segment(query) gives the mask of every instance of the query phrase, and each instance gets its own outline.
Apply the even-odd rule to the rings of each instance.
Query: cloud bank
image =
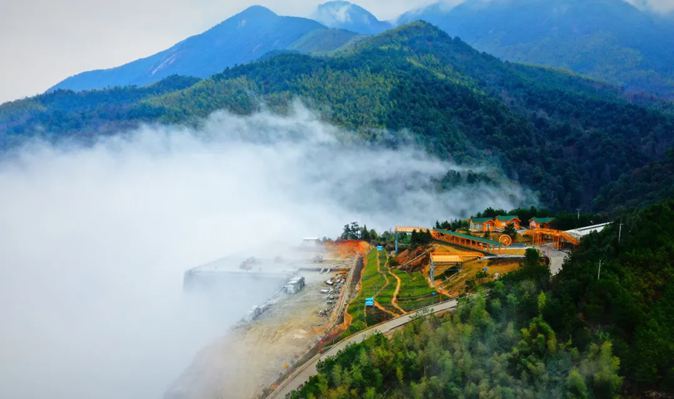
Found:
[[[240,291],[232,291],[226,311],[210,312],[208,307],[186,301],[182,294],[182,276],[185,269],[231,254],[256,254],[260,248],[280,248],[295,244],[304,236],[337,235],[342,225],[354,219],[380,229],[396,224],[427,223],[458,216],[489,206],[509,208],[530,200],[525,191],[509,183],[455,188],[443,193],[434,191],[435,181],[448,171],[465,169],[433,158],[416,149],[394,150],[380,147],[342,144],[339,138],[350,134],[320,121],[315,115],[298,105],[290,115],[281,116],[264,112],[246,117],[217,112],[197,128],[151,126],[102,140],[92,146],[54,146],[36,143],[0,160],[0,321],[0,398],[157,398],[190,362],[196,351],[223,333],[251,307]]]

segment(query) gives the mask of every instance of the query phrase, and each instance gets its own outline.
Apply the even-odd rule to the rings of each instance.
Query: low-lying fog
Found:
[[[430,158],[418,150],[395,150],[339,144],[335,138],[348,134],[324,123],[300,105],[288,117],[265,113],[244,117],[215,113],[198,129],[171,127],[148,127],[101,141],[92,146],[34,144],[0,159],[0,398],[158,398],[189,363],[197,350],[225,331],[252,307],[240,294],[244,291],[265,297],[250,286],[232,292],[227,312],[209,312],[207,307],[186,302],[182,295],[182,275],[186,269],[233,253],[264,255],[299,242],[303,236],[337,236],[345,223],[357,220],[382,230],[396,224],[431,223],[440,218],[447,219],[491,205],[507,208],[528,200],[519,188],[508,183],[499,187],[481,186],[439,194],[431,192],[432,181],[458,166]]]

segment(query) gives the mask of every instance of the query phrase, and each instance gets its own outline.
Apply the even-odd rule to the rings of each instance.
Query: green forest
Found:
[[[416,145],[443,159],[469,165],[486,163],[503,170],[506,175],[536,192],[542,204],[552,209],[569,209],[613,206],[597,196],[615,181],[663,159],[674,142],[674,118],[671,105],[654,99],[632,100],[613,87],[564,72],[506,62],[476,50],[427,23],[416,22],[358,42],[333,54],[319,57],[292,53],[281,53],[250,64],[230,68],[211,78],[202,80],[174,77],[150,87],[131,87],[89,92],[58,91],[0,106],[0,148],[11,148],[30,138],[91,140],[149,122],[198,124],[202,118],[219,109],[247,115],[265,107],[283,113],[294,99],[299,99],[325,119],[352,132],[355,140],[389,146]]]
[[[610,398],[653,391],[674,393],[674,288],[671,283],[674,272],[674,202],[670,200],[639,211],[624,213],[623,218],[604,231],[587,237],[566,263],[562,272],[552,279],[535,250],[529,250],[521,269],[462,299],[456,311],[446,316],[418,320],[389,338],[377,335],[349,347],[338,355],[319,364],[319,373],[293,394],[294,398]]]

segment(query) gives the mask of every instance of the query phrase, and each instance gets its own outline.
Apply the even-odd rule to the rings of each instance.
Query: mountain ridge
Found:
[[[674,43],[674,24],[672,20],[640,10],[621,0],[526,0],[490,2],[488,6],[481,0],[469,0],[450,8],[439,2],[404,14],[398,19],[402,24],[420,18],[441,28],[451,35],[460,37],[472,46],[506,60],[568,69],[578,73],[619,85],[632,92],[649,92],[670,98],[674,98]]]
[[[329,56],[314,56],[296,53],[283,53],[258,61],[229,68],[211,78],[188,82],[180,87],[158,91],[152,87],[83,92],[58,91],[0,107],[0,148],[34,137],[94,140],[99,135],[112,134],[145,123],[195,124],[213,112],[222,109],[239,114],[249,114],[265,108],[284,114],[295,99],[301,100],[322,118],[353,133],[355,141],[383,141],[389,146],[407,145],[410,141],[438,157],[463,164],[491,164],[502,168],[508,177],[537,192],[542,203],[554,209],[589,208],[601,189],[623,175],[661,158],[674,141],[674,116],[660,110],[660,102],[635,103],[616,87],[559,71],[507,62],[474,49],[464,42],[425,22],[415,22],[360,41]]]
[[[300,51],[305,48],[326,51],[339,47],[355,37],[353,33],[341,31],[336,33],[317,22],[306,18],[280,16],[265,7],[259,6],[252,6],[199,34],[191,36],[160,52],[113,68],[83,72],[65,79],[48,90],[67,89],[76,90],[99,89],[108,87],[151,84],[171,75],[180,75],[204,78],[221,71],[227,67],[252,61],[271,51],[291,49]],[[302,47],[293,46],[302,40],[314,42],[304,43]]]

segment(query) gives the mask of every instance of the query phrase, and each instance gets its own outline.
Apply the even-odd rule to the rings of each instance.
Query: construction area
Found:
[[[220,267],[222,261],[189,270],[185,276],[185,291],[190,291],[217,284],[217,280],[235,280],[237,284],[243,284],[245,277],[264,285],[275,284],[276,294],[253,305],[247,315],[229,333],[201,351],[190,366],[166,394],[167,398],[221,397],[254,398],[283,376],[293,366],[300,362],[304,356],[315,348],[328,333],[343,322],[342,316],[347,300],[347,279],[352,279],[352,273],[362,254],[369,246],[365,243],[346,242],[323,247],[313,251],[305,251],[300,259],[266,261],[259,259],[249,258],[240,263],[239,267]]]

